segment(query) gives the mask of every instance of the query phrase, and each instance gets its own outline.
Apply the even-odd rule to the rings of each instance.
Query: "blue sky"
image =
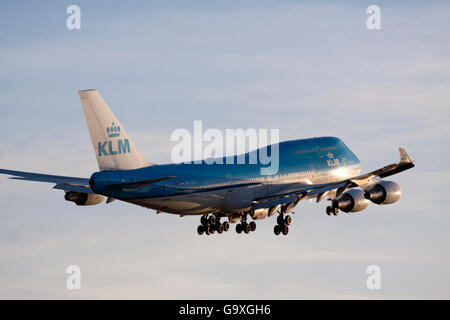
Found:
[[[361,160],[368,171],[397,160],[397,146],[406,146],[417,167],[394,178],[403,188],[403,198],[395,205],[379,207],[372,205],[363,213],[327,217],[324,213],[326,204],[299,203],[289,237],[273,237],[273,220],[258,222],[258,231],[247,238],[231,232],[219,237],[198,237],[195,233],[198,218],[171,216],[116,202],[81,209],[63,200],[63,193],[52,190],[50,185],[0,179],[0,298],[443,298],[450,298],[449,216],[446,203],[449,178],[450,109],[449,4],[443,1],[381,2],[382,30],[370,32],[366,27],[366,7],[374,2],[278,1],[186,1],[174,2],[64,1],[3,1],[0,5],[0,167],[87,177],[98,168],[76,90],[96,87],[150,162],[170,162],[170,133],[177,128],[193,129],[193,120],[203,120],[204,128],[279,128],[281,140],[324,135],[340,136]],[[67,291],[65,268],[72,263],[80,265],[83,277],[81,291]],[[366,268],[375,263],[382,269],[382,291],[366,290]],[[75,3],[81,7],[81,30],[70,31],[65,26],[67,6]]]

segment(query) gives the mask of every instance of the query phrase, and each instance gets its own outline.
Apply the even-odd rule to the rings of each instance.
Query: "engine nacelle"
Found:
[[[338,208],[345,212],[358,212],[363,210],[367,208],[369,202],[364,196],[364,192],[360,189],[351,189],[344,193],[339,199],[333,200],[333,207]]]
[[[270,209],[264,208],[262,208],[260,209],[251,210],[250,212],[250,215],[253,220],[259,220],[264,219],[267,217],[269,210]]]
[[[81,193],[81,192],[68,191],[65,195],[65,200],[70,201],[75,203],[79,206],[82,206],[95,205],[100,203],[104,200],[104,196],[96,194]]]
[[[401,189],[397,183],[390,181],[385,181],[383,180],[377,183],[364,193],[364,197],[369,200],[376,204],[391,204],[399,200],[401,196]]]

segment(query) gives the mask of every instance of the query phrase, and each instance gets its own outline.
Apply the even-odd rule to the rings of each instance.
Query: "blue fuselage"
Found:
[[[299,185],[314,185],[328,183],[342,180],[360,173],[360,162],[353,152],[339,139],[334,137],[315,138],[287,141],[278,144],[279,154],[276,173],[268,175],[261,175],[261,169],[269,165],[259,163],[248,163],[252,154],[246,154],[244,163],[237,163],[237,157],[215,159],[214,163],[209,162],[156,165],[133,170],[107,171],[96,172],[91,177],[91,187],[96,193],[165,212],[180,214],[197,214],[227,212],[242,212],[251,208],[254,199],[278,194],[298,189]],[[148,183],[138,184],[143,181],[156,180],[166,178],[165,180]]]

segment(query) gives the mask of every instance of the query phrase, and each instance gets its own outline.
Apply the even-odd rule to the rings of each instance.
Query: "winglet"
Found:
[[[400,160],[401,163],[410,163],[414,162],[412,160],[406,151],[405,148],[399,147],[398,150],[399,150]]]

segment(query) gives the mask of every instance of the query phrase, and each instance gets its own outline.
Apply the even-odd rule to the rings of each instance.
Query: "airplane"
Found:
[[[367,208],[370,202],[380,205],[391,204],[399,200],[402,191],[397,183],[382,179],[414,167],[414,163],[404,148],[399,147],[400,161],[361,175],[360,159],[337,137],[320,137],[279,142],[279,168],[277,174],[261,176],[260,171],[262,164],[228,164],[224,161],[211,163],[152,164],[146,160],[96,89],[78,91],[81,101],[100,171],[93,173],[90,178],[82,178],[0,169],[0,174],[12,175],[11,179],[54,183],[54,188],[65,192],[65,200],[73,202],[79,206],[97,205],[107,199],[106,203],[118,200],[148,208],[156,211],[184,216],[196,215],[201,217],[196,231],[200,235],[222,234],[230,229],[230,223],[236,223],[236,232],[247,234],[256,230],[256,221],[278,214],[274,228],[274,235],[288,235],[292,219],[290,214],[301,200],[316,199],[317,203],[326,198],[331,202],[326,208],[326,214],[336,216],[341,211],[348,213],[359,212]],[[251,153],[245,153],[246,160]],[[274,147],[269,145],[268,150]]]

